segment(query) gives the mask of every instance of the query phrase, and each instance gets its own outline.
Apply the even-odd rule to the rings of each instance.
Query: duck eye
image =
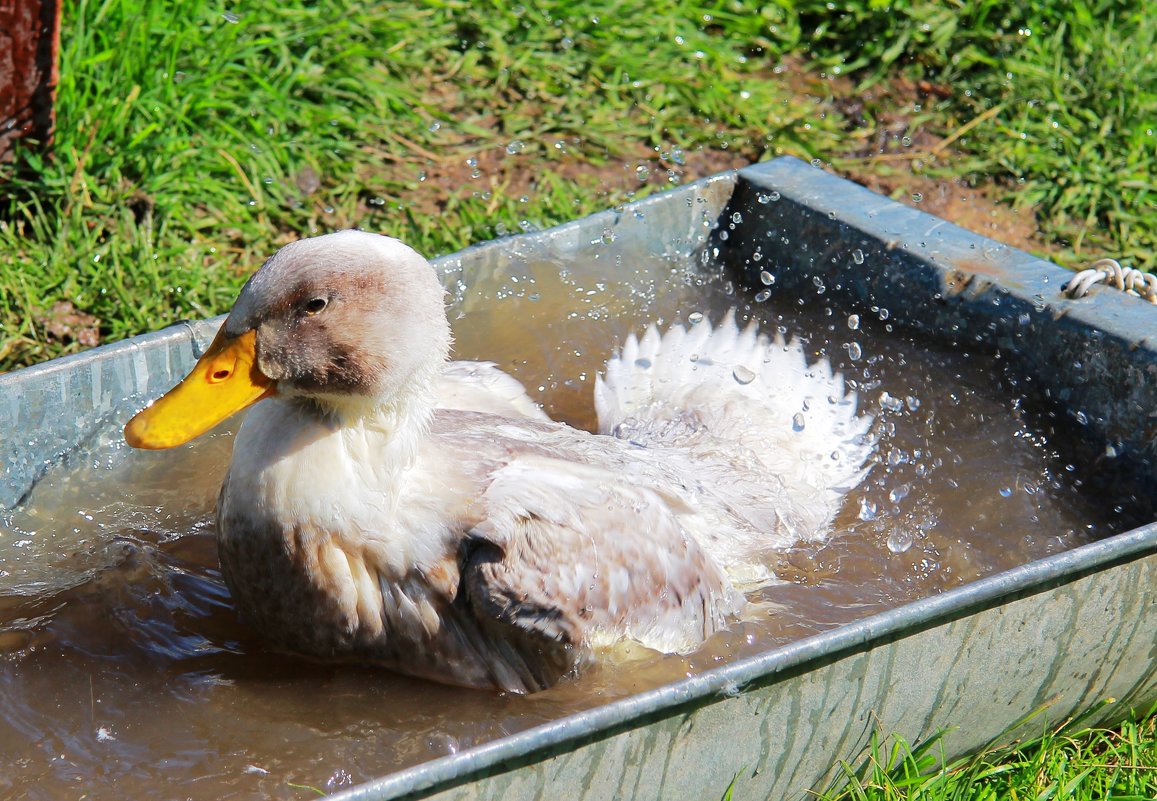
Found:
[[[307,314],[316,315],[326,308],[327,304],[327,300],[321,297],[317,297],[310,300],[305,303],[304,308]]]

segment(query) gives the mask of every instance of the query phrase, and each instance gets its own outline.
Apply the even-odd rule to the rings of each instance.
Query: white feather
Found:
[[[826,358],[810,364],[799,341],[769,340],[752,323],[740,331],[730,311],[715,328],[705,321],[688,330],[677,324],[661,336],[655,326],[649,327],[640,342],[632,335],[596,381],[595,399],[600,431],[655,450],[674,445],[687,452],[717,448],[722,441],[753,455],[769,474],[782,483],[785,497],[796,500],[803,513],[797,536],[804,539],[822,538],[847,492],[862,480],[875,445],[869,433],[872,417],[858,415],[856,394],[846,391],[843,376],[833,372]]]

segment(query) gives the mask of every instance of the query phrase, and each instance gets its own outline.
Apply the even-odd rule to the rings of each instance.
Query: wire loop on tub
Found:
[[[1122,267],[1115,259],[1105,258],[1095,262],[1087,269],[1076,274],[1064,288],[1064,296],[1075,299],[1086,296],[1093,285],[1100,283],[1109,283],[1118,289],[1142,298],[1157,305],[1157,275],[1146,273],[1136,269]]]

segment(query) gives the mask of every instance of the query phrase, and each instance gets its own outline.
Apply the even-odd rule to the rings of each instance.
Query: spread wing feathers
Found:
[[[435,396],[439,408],[481,412],[515,418],[522,417],[545,421],[550,419],[529,396],[520,382],[497,367],[493,362],[454,361],[446,364],[435,388]]]
[[[461,577],[470,601],[481,617],[495,620],[528,634],[543,644],[596,647],[627,638],[662,652],[686,652],[696,647],[742,608],[743,601],[719,568],[684,531],[679,516],[695,514],[678,499],[645,486],[634,486],[606,470],[534,454],[520,456],[498,471],[484,497],[484,519],[471,530],[467,546],[470,554]]]
[[[874,443],[869,434],[872,417],[856,415],[856,393],[846,391],[843,376],[833,372],[825,358],[809,365],[801,344],[759,335],[753,323],[740,331],[730,311],[715,328],[705,321],[686,329],[676,324],[663,335],[652,325],[640,340],[631,336],[597,381],[595,395],[600,431],[653,449],[674,446],[701,457],[729,444],[755,456],[769,473],[783,482],[787,497],[803,499],[811,511],[812,524],[822,530],[834,516],[845,493],[862,481]],[[819,530],[801,536],[822,536]]]

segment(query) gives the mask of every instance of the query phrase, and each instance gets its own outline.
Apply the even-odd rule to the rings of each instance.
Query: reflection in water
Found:
[[[859,389],[861,408],[873,412],[880,441],[875,467],[863,485],[851,493],[830,540],[781,553],[774,568],[782,580],[761,593],[759,612],[689,657],[661,657],[638,648],[623,661],[594,668],[580,679],[529,698],[447,688],[368,669],[315,665],[271,652],[237,620],[217,568],[211,516],[233,435],[229,425],[185,447],[167,452],[129,452],[114,434],[45,479],[27,506],[3,517],[0,535],[0,695],[0,792],[13,798],[250,797],[256,794],[306,798],[455,751],[835,626],[1110,533],[1110,513],[1074,490],[1080,479],[1021,399],[1000,392],[1001,366],[991,360],[916,346],[887,330],[886,312],[854,315],[824,307],[824,298],[756,301],[714,271],[698,272],[690,258],[630,253],[624,246],[581,263],[511,257],[456,297],[451,312],[459,357],[492,360],[521,379],[554,418],[591,428],[593,380],[616,342],[652,321],[715,319],[733,305],[764,328],[804,337],[812,353],[828,357]]]

